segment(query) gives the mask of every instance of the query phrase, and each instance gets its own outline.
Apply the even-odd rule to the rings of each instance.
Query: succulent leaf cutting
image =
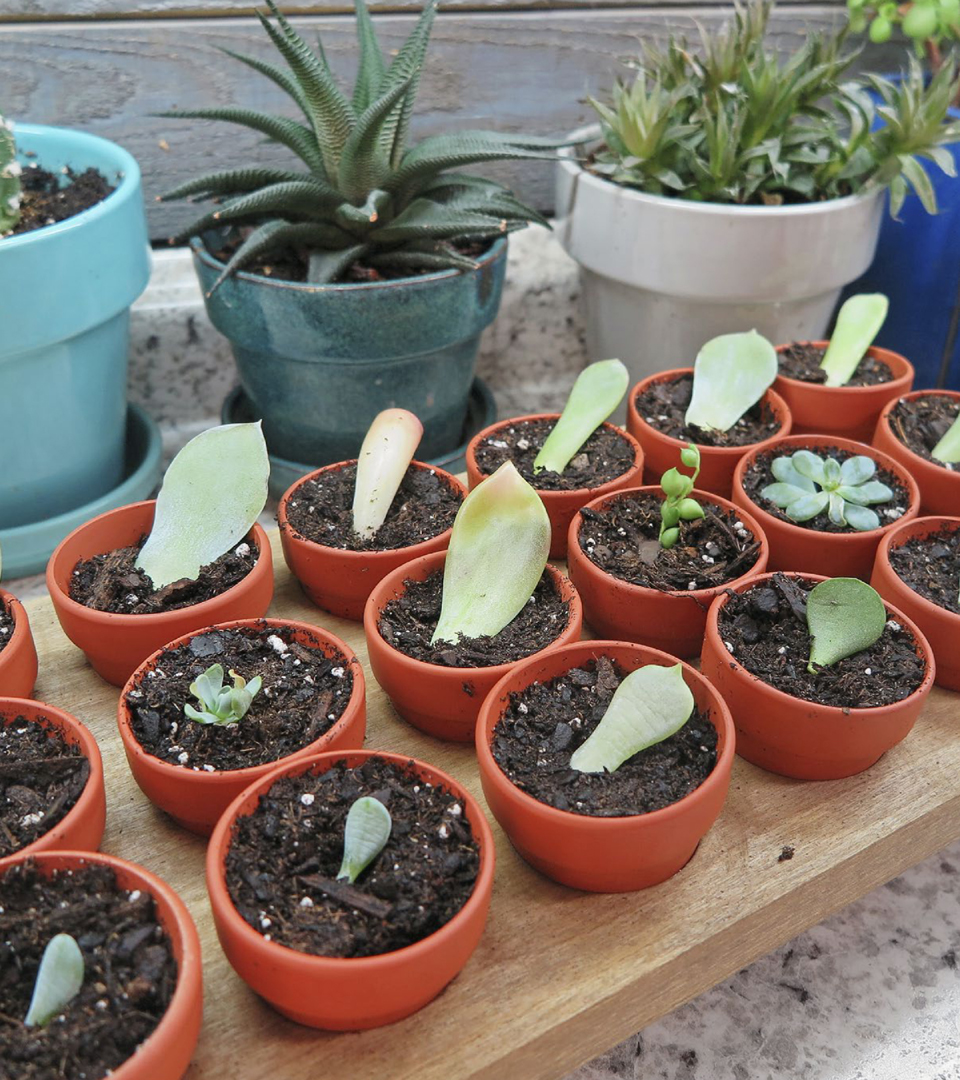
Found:
[[[32,996],[24,1024],[29,1027],[44,1027],[60,1014],[79,992],[83,984],[85,965],[82,953],[76,940],[70,934],[60,933],[51,938],[44,950],[37,973]]]
[[[881,520],[871,506],[892,500],[894,492],[886,483],[873,479],[877,466],[871,458],[861,455],[850,457],[842,463],[831,457],[821,457],[808,450],[800,450],[791,455],[775,458],[771,466],[776,482],[765,487],[760,495],[783,510],[788,517],[797,522],[807,521],[826,511],[832,523],[859,531],[877,529]]]
[[[336,878],[353,884],[364,870],[373,862],[386,846],[392,831],[392,818],[386,806],[374,796],[364,796],[355,801],[348,812],[344,832],[344,851],[341,866]]]
[[[254,698],[262,687],[262,679],[259,675],[248,681],[231,669],[232,686],[224,686],[224,670],[220,664],[213,664],[190,684],[190,693],[196,697],[201,707],[199,710],[189,703],[184,704],[184,713],[191,719],[199,723],[229,726],[238,723],[249,710]]]
[[[886,611],[882,598],[872,587],[856,578],[834,578],[817,584],[807,597],[806,610],[807,625],[811,636],[811,645],[808,669],[811,674],[816,674],[819,668],[828,666],[868,648],[880,638],[886,626]]]

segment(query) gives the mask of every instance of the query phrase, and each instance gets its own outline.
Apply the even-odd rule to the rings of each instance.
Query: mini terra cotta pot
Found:
[[[0,609],[5,608],[14,621],[13,631],[0,653],[0,695],[21,698],[32,698],[38,672],[38,659],[35,645],[26,611],[21,603],[10,593],[0,589]]]

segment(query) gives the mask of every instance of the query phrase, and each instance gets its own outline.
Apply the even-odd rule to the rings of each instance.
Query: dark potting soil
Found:
[[[827,377],[820,365],[826,352],[825,348],[803,342],[795,342],[778,354],[779,374],[786,377],[809,383],[824,384]],[[892,369],[883,361],[868,355],[862,359],[849,380],[843,385],[852,387],[877,385],[892,381],[894,377]]]
[[[767,439],[777,434],[783,428],[770,405],[762,400],[750,408],[730,430],[725,432],[703,429],[695,425],[685,425],[685,414],[692,396],[693,375],[685,374],[669,382],[656,382],[635,397],[635,405],[641,417],[652,427],[664,435],[702,446],[722,448],[747,446]]]
[[[430,640],[439,620],[442,595],[443,571],[438,569],[422,581],[405,580],[403,595],[389,601],[380,615],[378,629],[385,641],[400,652],[417,660],[449,667],[468,668],[484,667],[514,662],[549,646],[565,629],[569,620],[569,605],[560,597],[546,569],[531,599],[511,622],[493,637],[460,638],[456,644],[442,643],[431,645]]]
[[[295,641],[292,628],[264,628],[260,631],[245,628],[211,631],[193,637],[188,644],[164,652],[155,668],[127,696],[133,734],[148,753],[165,761],[198,771],[231,770],[265,764],[296,752],[323,736],[343,714],[353,687],[353,676],[345,656],[327,657],[320,647],[307,647]],[[228,673],[232,668],[248,682],[259,674],[263,683],[245,716],[235,725],[203,724],[186,717],[184,703],[200,708],[189,687],[195,678],[216,662],[225,670],[224,685],[232,684]]]
[[[157,920],[154,901],[150,894],[120,888],[111,868],[91,866],[43,877],[30,860],[7,871],[0,880],[0,1077],[9,1080],[99,1080],[131,1057],[161,1021],[173,995],[177,978],[177,964],[167,935]],[[21,1020],[27,1013],[39,964],[46,945],[58,932],[73,935],[84,955],[85,971],[82,988],[60,1016],[45,1027],[26,1027]]]
[[[80,798],[90,774],[90,767],[79,746],[69,744],[58,730],[17,716],[9,724],[0,719],[0,857],[5,857],[36,841],[62,820]]]
[[[662,548],[659,541],[661,498],[650,494],[615,497],[599,510],[587,508],[582,510],[578,541],[586,556],[604,572],[635,585],[666,591],[685,591],[718,587],[748,572],[759,557],[760,543],[736,515],[703,500],[705,518],[681,524],[681,539],[670,549]]]
[[[960,413],[960,400],[944,395],[926,395],[920,398],[909,400],[901,399],[890,413],[888,422],[895,436],[912,451],[939,467],[953,471],[958,469],[957,465],[946,464],[932,458],[932,451]]]
[[[15,621],[13,615],[1,598],[0,601],[0,653],[12,638],[15,627]]]
[[[213,562],[202,568],[197,579],[181,579],[155,591],[149,577],[134,564],[146,539],[144,535],[136,546],[119,549],[78,562],[70,583],[70,598],[95,610],[123,614],[154,614],[195,605],[222,594],[242,580],[253,568],[260,553],[251,534],[243,542]]]
[[[806,597],[815,583],[777,573],[770,584],[762,583],[741,594],[732,593],[719,614],[719,633],[729,651],[746,670],[791,696],[839,708],[865,708],[893,704],[911,695],[923,681],[926,669],[922,658],[916,651],[913,635],[891,619],[875,644],[812,675],[807,669],[811,641],[806,621]]]
[[[857,531],[848,526],[838,525],[832,522],[826,510],[806,522],[793,521],[782,509],[760,495],[763,489],[776,481],[771,468],[773,460],[778,456],[784,456],[781,451],[760,452],[743,475],[743,486],[750,499],[772,516],[802,528],[829,533],[853,533]],[[879,467],[872,478],[888,485],[894,493],[889,501],[871,506],[878,516],[881,528],[898,520],[910,506],[910,493],[892,472]],[[841,464],[849,458],[856,455],[836,447],[810,447],[811,451],[822,457],[833,457]],[[790,454],[803,447],[790,447]]]
[[[938,532],[922,537],[911,538],[901,545],[890,549],[890,562],[897,575],[912,589],[927,600],[955,614],[960,614],[960,603],[957,598],[960,587],[960,530],[945,527]]]
[[[501,427],[478,446],[475,455],[478,468],[485,475],[493,474],[506,460],[512,461],[523,478],[536,489],[554,491],[591,489],[622,476],[635,463],[635,450],[623,436],[610,428],[600,427],[588,439],[579,452],[560,474],[547,469],[535,474],[533,466],[536,457],[555,425],[555,420],[535,420],[515,423]]]
[[[20,219],[10,235],[26,233],[67,219],[97,204],[113,192],[114,188],[100,172],[92,168],[78,174],[68,170],[61,174],[55,174],[34,164],[29,164],[24,168],[21,178],[22,197]]]
[[[340,469],[325,472],[319,478],[305,481],[296,489],[287,505],[288,523],[305,539],[329,547],[354,551],[379,551],[408,547],[431,539],[451,527],[462,500],[462,494],[432,470],[410,465],[383,523],[371,539],[362,539],[353,532],[352,511],[356,477],[356,463],[351,463]]]
[[[407,769],[374,757],[353,768],[338,764],[322,774],[279,779],[261,799],[253,813],[238,819],[225,860],[227,888],[240,914],[254,928],[269,939],[303,953],[336,957],[360,957],[382,954],[413,944],[438,930],[460,911],[473,891],[479,869],[479,848],[459,801],[449,791],[428,784]],[[352,884],[335,880],[342,861],[345,819],[352,804],[362,796],[374,796],[389,809],[393,826],[386,847]]]
[[[514,784],[529,795],[554,808],[580,814],[601,817],[637,815],[654,811],[676,802],[697,788],[711,773],[717,762],[717,731],[707,715],[695,710],[683,728],[667,739],[630,757],[613,773],[586,773],[570,768],[570,757],[596,728],[626,672],[608,658],[602,657],[544,683],[535,683],[510,697],[510,703],[493,732],[492,753],[498,765]]]

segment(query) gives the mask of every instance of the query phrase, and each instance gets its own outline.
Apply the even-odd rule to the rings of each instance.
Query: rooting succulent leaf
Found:
[[[62,933],[51,938],[44,951],[38,970],[31,1000],[24,1024],[29,1027],[44,1027],[64,1010],[79,992],[83,984],[85,966],[82,953],[75,939],[68,934]]]
[[[344,835],[344,852],[341,866],[337,876],[338,880],[347,880],[351,885],[381,852],[390,838],[392,827],[391,815],[385,805],[374,797],[366,796],[356,800],[351,806],[346,819]]]
[[[870,646],[881,637],[886,623],[886,612],[882,599],[872,587],[856,578],[835,578],[820,583],[808,594],[806,610],[808,630],[811,636],[811,648],[808,666],[809,673],[816,674],[818,668],[827,667]]]
[[[683,677],[681,663],[669,667],[648,664],[629,673],[617,688],[600,722],[591,734],[571,756],[570,767],[582,772],[614,772],[627,760],[637,753],[666,739],[681,729],[692,714],[695,704],[693,696]]]
[[[825,385],[833,387],[845,385],[852,376],[881,328],[887,314],[889,302],[884,294],[859,294],[849,298],[841,307],[831,339],[820,366],[828,374]]]
[[[366,434],[358,458],[352,511],[354,532],[364,538],[372,537],[383,523],[422,437],[423,425],[415,415],[407,410],[395,408],[382,411],[375,417]]]
[[[661,487],[666,497],[661,506],[661,523],[659,535],[661,547],[668,549],[674,546],[680,537],[680,522],[691,521],[704,517],[704,510],[697,501],[689,497],[695,486],[695,482],[700,470],[700,457],[698,448],[693,444],[689,444],[680,452],[681,464],[694,470],[692,476],[687,476],[674,467],[670,469],[661,476]]]
[[[950,427],[933,449],[932,456],[935,460],[945,464],[953,464],[960,463],[960,416],[959,414]]]
[[[201,568],[218,558],[246,536],[266,504],[269,458],[259,422],[219,426],[200,433],[183,447],[170,464],[157,499],[152,530],[135,564],[149,576],[156,590],[179,579],[196,579]]]
[[[783,509],[787,516],[797,522],[808,521],[826,510],[833,524],[849,526],[859,532],[879,528],[880,519],[869,505],[884,503],[893,498],[894,492],[888,485],[873,479],[877,466],[871,458],[861,455],[850,457],[841,464],[832,457],[822,458],[808,450],[799,450],[792,455],[775,458],[770,467],[777,481],[761,490],[761,496]]]
[[[0,113],[0,237],[12,231],[19,221],[20,217],[21,188],[20,179],[22,169],[16,157],[16,149],[12,123]]]
[[[234,685],[224,687],[224,669],[219,663],[211,666],[190,684],[189,690],[198,700],[201,706],[200,711],[187,702],[184,706],[184,712],[191,719],[199,723],[229,726],[238,723],[248,712],[254,698],[261,688],[263,679],[258,675],[248,682],[231,668],[230,674]]]
[[[619,359],[610,359],[591,364],[580,373],[572,389],[560,418],[545,441],[534,461],[534,473],[546,470],[561,473],[593,433],[611,414],[621,402],[629,384],[629,372]]]
[[[522,478],[511,461],[507,461],[468,494],[456,515],[445,564],[440,619],[430,642],[455,642],[461,637],[494,636],[512,621],[532,596],[547,564],[551,532],[548,514],[537,492]]]
[[[755,330],[747,332],[722,335],[707,342],[700,351],[695,361],[692,397],[685,415],[685,423],[707,430],[729,431],[752,406],[758,402],[777,377],[778,363],[775,347]]]

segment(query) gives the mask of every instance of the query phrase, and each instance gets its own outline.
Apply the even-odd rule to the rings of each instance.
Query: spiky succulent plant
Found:
[[[13,125],[0,114],[0,237],[12,231],[19,221],[21,192],[20,177],[22,169],[16,158],[16,149],[13,131]]]
[[[450,170],[487,161],[551,156],[560,142],[475,129],[429,137],[408,149],[406,140],[438,0],[428,0],[412,33],[387,67],[364,0],[355,0],[360,57],[353,97],[348,99],[334,80],[322,48],[315,52],[291,26],[272,0],[266,0],[273,18],[257,14],[289,70],[250,55],[228,53],[279,85],[301,109],[308,123],[237,107],[165,112],[167,117],[221,120],[244,125],[291,149],[307,171],[246,166],[203,176],[166,193],[165,200],[189,197],[222,199],[218,207],[195,222],[177,239],[186,239],[218,225],[234,224],[252,227],[216,283],[264,254],[291,247],[309,252],[309,282],[333,282],[359,259],[377,269],[420,271],[449,268],[474,268],[476,264],[456,249],[453,242],[492,239],[532,222],[547,223],[497,182]]]

